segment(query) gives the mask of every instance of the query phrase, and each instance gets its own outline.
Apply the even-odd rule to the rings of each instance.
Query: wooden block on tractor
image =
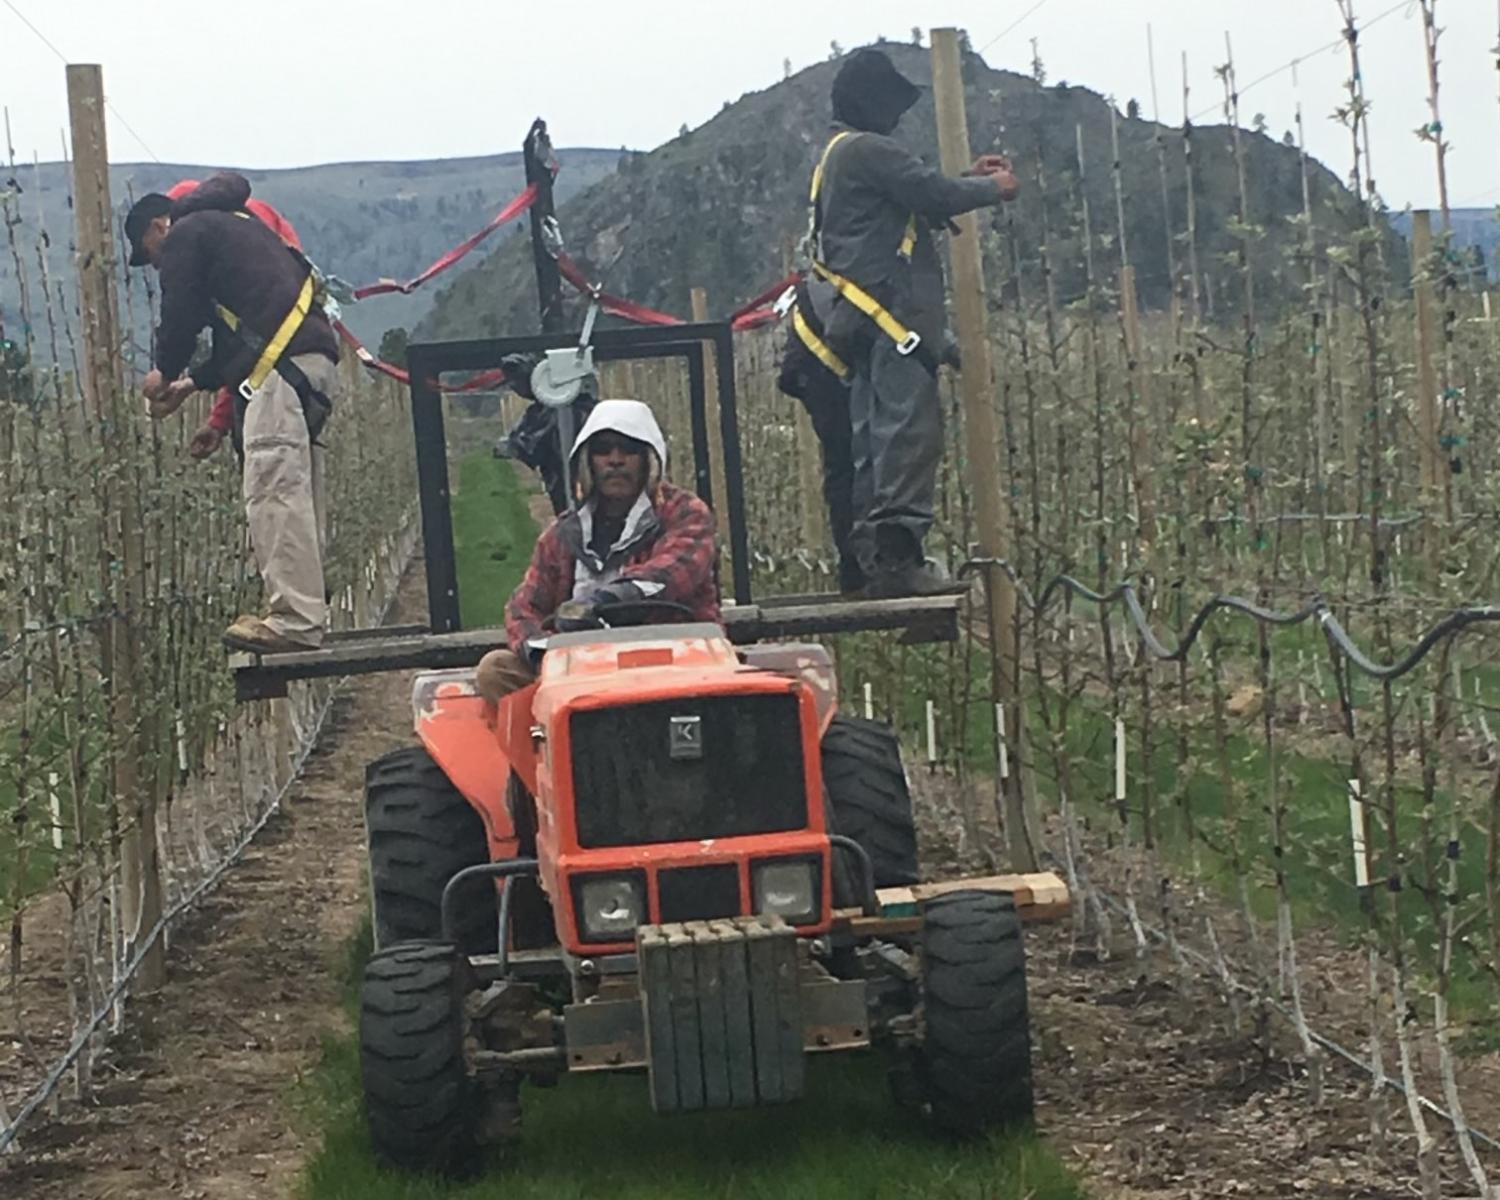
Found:
[[[882,911],[879,916],[865,916],[853,908],[835,912],[835,925],[858,935],[874,936],[916,932],[920,927],[920,905],[922,901],[954,892],[971,890],[1010,893],[1014,898],[1017,910],[1026,923],[1037,923],[1058,919],[1068,914],[1070,902],[1067,884],[1052,872],[975,877],[880,889],[876,894]]]

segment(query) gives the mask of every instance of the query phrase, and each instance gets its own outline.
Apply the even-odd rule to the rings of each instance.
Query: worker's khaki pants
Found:
[[[482,698],[490,703],[496,703],[505,696],[521,689],[535,681],[535,673],[525,659],[507,648],[487,652],[480,661],[476,671],[476,688]]]
[[[243,492],[251,541],[260,571],[267,604],[266,624],[278,634],[313,647],[320,644],[328,621],[322,558],[325,523],[322,447],[312,445],[302,405],[295,389],[274,370],[245,407]],[[336,364],[321,355],[300,355],[293,359],[312,385],[332,402],[339,382]]]

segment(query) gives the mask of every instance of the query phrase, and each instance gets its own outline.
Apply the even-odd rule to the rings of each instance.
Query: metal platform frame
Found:
[[[479,340],[414,344],[408,351],[423,539],[426,557],[430,623],[434,633],[460,630],[458,586],[453,546],[443,408],[436,382],[443,372],[492,370],[506,355],[532,353],[578,345],[580,334],[556,333]],[[596,362],[674,358],[684,360],[688,370],[695,492],[713,508],[704,352],[705,344],[713,346],[717,371],[720,437],[723,450],[734,602],[752,604],[748,538],[745,522],[742,464],[736,400],[732,330],[725,322],[596,331],[591,340]]]
[[[462,630],[450,501],[451,497],[442,393],[437,384],[444,372],[476,372],[498,367],[503,357],[579,345],[580,333],[555,332],[513,337],[413,344],[407,349],[429,616],[425,625],[339,631],[318,650],[263,656],[238,654],[231,659],[238,700],[283,696],[293,680],[404,670],[467,666],[506,641],[503,629]],[[907,643],[956,639],[961,594],[879,601],[845,600],[835,595],[775,598],[758,605],[753,597],[735,380],[733,333],[728,322],[709,322],[667,326],[599,330],[591,338],[596,362],[679,358],[688,372],[695,492],[714,507],[709,437],[717,433],[722,447],[726,496],[722,498],[729,534],[732,604],[725,604],[722,621],[730,638],[737,643],[873,630],[901,631]],[[714,352],[719,414],[718,431],[709,430],[705,348]]]

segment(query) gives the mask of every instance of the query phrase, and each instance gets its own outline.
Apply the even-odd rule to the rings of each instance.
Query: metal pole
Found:
[[[717,437],[710,437],[707,445],[712,495],[722,500],[728,495],[725,479],[723,448]],[[717,432],[720,425],[717,378],[717,364],[711,356],[705,363],[705,375],[704,388],[707,406],[706,419],[709,428]],[[690,293],[692,320],[697,323],[705,323],[710,320],[706,290],[695,286]],[[727,516],[722,506],[716,509],[716,516],[721,545],[728,535]]]
[[[549,246],[549,235],[555,238],[556,228],[553,191],[553,153],[545,121],[537,117],[522,144],[526,183],[537,187],[537,196],[530,209],[530,224],[537,285],[541,328],[545,334],[563,330],[564,317],[560,273],[555,255],[556,244]]]

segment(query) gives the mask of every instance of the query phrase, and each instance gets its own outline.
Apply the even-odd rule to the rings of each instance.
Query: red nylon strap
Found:
[[[786,290],[799,282],[803,276],[800,272],[793,272],[748,301],[732,313],[729,319],[734,328],[752,328],[759,324],[767,323],[765,319],[758,320],[753,324],[741,326],[740,322],[744,319],[752,317],[760,317],[763,311],[768,311],[770,303],[780,297]],[[777,319],[771,310],[769,320]]]
[[[365,367],[408,385],[410,381],[409,372],[378,358],[367,349],[342,321],[334,321],[333,325],[340,338],[352,349],[356,356]],[[438,384],[438,389],[443,392],[456,393],[481,390],[496,386],[505,380],[505,371],[497,368],[478,373],[460,384],[450,385]]]
[[[560,254],[557,259],[560,272],[564,278],[581,293],[596,297],[602,310],[638,324],[660,326],[669,326],[686,324],[681,318],[671,315],[602,291],[597,291],[576,263],[567,254]]]
[[[733,317],[731,321],[731,327],[734,332],[742,332],[755,329],[778,322],[781,318],[774,308],[764,307],[742,312]]]
[[[356,301],[373,296],[395,292],[407,295],[435,276],[446,270],[467,255],[493,232],[525,212],[535,202],[537,195],[536,184],[531,184],[508,203],[482,229],[438,259],[416,277],[404,283],[386,278],[355,290],[353,296]]]
[[[594,287],[577,263],[565,254],[558,256],[559,273],[580,293],[596,296],[603,311],[642,325],[667,326],[686,324],[683,319],[602,291],[595,292]],[[731,315],[729,323],[734,331],[746,331],[773,323],[781,319],[768,302],[777,298],[801,278],[800,273],[792,273],[739,308]]]

